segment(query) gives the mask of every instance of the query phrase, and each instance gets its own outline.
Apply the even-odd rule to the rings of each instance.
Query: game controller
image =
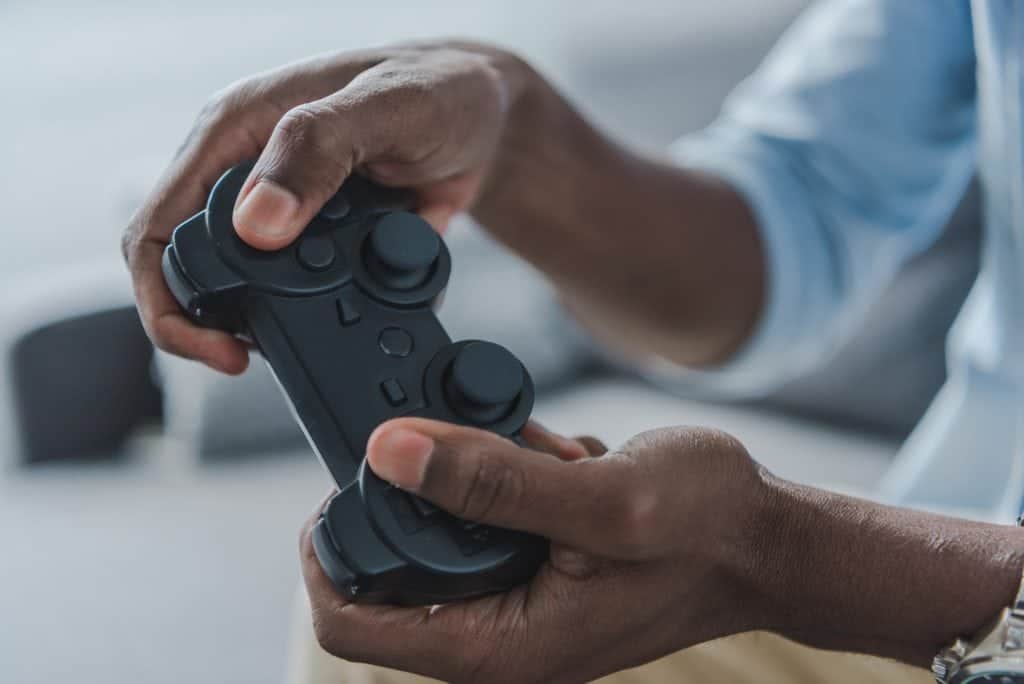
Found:
[[[380,423],[399,416],[417,416],[485,429],[516,441],[534,406],[533,381],[519,360],[503,347],[486,341],[452,342],[432,311],[447,284],[451,268],[450,254],[433,227],[410,210],[409,193],[378,186],[356,175],[349,179],[291,245],[271,253],[251,248],[237,236],[231,219],[236,198],[253,165],[250,161],[228,170],[213,187],[205,210],[177,226],[163,256],[162,271],[173,295],[192,320],[201,325],[225,330],[250,340],[270,365],[309,441],[341,491],[330,499],[313,531],[313,547],[322,567],[337,589],[352,601],[411,605],[444,603],[508,589],[529,579],[547,556],[547,541],[535,536],[462,520],[381,480],[364,464],[365,444]]]

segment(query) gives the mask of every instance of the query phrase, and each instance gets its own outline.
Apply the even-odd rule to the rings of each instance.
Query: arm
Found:
[[[211,184],[225,168],[248,157],[260,157],[235,207],[235,224],[242,239],[267,250],[289,243],[353,170],[418,191],[421,213],[441,231],[454,213],[470,207],[493,233],[544,271],[597,336],[639,357],[661,357],[686,366],[714,365],[743,347],[741,362],[730,364],[741,391],[759,392],[825,356],[905,260],[935,237],[973,171],[973,62],[968,9],[960,4],[867,0],[859,3],[824,3],[798,25],[758,74],[731,99],[720,121],[676,151],[683,164],[672,165],[629,152],[595,130],[534,71],[505,51],[468,43],[422,44],[318,57],[238,82],[212,98],[174,162],[126,230],[124,243],[144,323],[157,345],[227,372],[240,372],[246,365],[245,347],[224,334],[196,328],[182,317],[160,278],[159,257],[173,227],[200,209]]]
[[[977,523],[912,510],[891,507],[769,478],[761,528],[767,541],[758,552],[770,614],[767,626],[789,637],[816,647],[876,654],[927,667],[936,653],[958,637],[973,635],[1000,611],[1012,603],[1024,570],[1024,533],[1016,527]]]
[[[159,258],[174,226],[200,209],[211,186],[224,169],[249,157],[260,157],[239,198],[234,217],[239,236],[256,247],[271,249],[290,243],[354,168],[382,183],[413,188],[418,194],[420,213],[442,231],[454,213],[471,207],[494,233],[542,269],[596,330],[617,331],[610,342],[645,353],[663,353],[681,364],[707,364],[727,357],[749,332],[761,307],[762,261],[754,219],[737,193],[711,176],[636,156],[597,132],[532,69],[508,52],[474,44],[437,43],[325,56],[245,79],[218,93],[204,109],[176,159],[125,231],[124,247],[144,324],[158,346],[233,374],[246,366],[246,348],[225,334],[193,327],[179,312],[160,276]]]
[[[817,647],[881,655],[921,666],[957,636],[971,635],[1012,602],[1024,565],[1024,531],[893,508],[779,480],[756,464],[734,438],[708,429],[674,428],[645,433],[599,458],[566,461],[516,447],[488,433],[416,419],[398,419],[379,428],[368,445],[368,462],[382,477],[431,500],[462,518],[539,533],[553,540],[550,560],[529,585],[504,594],[439,609],[348,606],[325,579],[312,551],[307,528],[302,541],[303,564],[320,642],[332,654],[457,682],[584,682],[714,638],[752,630],[770,630]]]
[[[640,362],[651,355],[691,368],[728,360],[709,374],[682,372],[685,381],[734,394],[762,394],[826,359],[886,288],[904,263],[936,239],[974,172],[975,69],[970,8],[966,3],[937,3],[897,0],[820,2],[796,22],[757,71],[729,97],[716,123],[679,141],[672,149],[675,168],[632,156],[590,129],[537,77],[528,75],[522,104],[512,112],[491,185],[475,211],[491,231],[540,267],[558,284],[585,323],[614,342],[632,342]],[[593,258],[580,261],[564,252],[567,241]]]
[[[710,174],[632,152],[601,133],[578,114],[544,79],[522,62],[512,61],[507,67],[517,91],[492,173],[472,212],[489,231],[547,275],[576,316],[609,346],[642,358],[656,353],[686,367],[714,364],[727,359],[749,335],[762,308],[764,281],[763,257],[757,227],[746,202],[731,186]]]

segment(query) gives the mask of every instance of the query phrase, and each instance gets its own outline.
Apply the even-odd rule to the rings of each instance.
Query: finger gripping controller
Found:
[[[237,237],[231,218],[236,198],[252,166],[251,162],[230,169],[213,187],[205,210],[177,227],[163,256],[163,271],[171,292],[193,321],[251,339],[269,364],[313,448],[341,490],[328,503],[313,531],[313,547],[324,570],[339,591],[354,601],[405,604],[443,603],[507,589],[530,578],[547,555],[547,543],[538,537],[461,520],[379,479],[363,462],[367,440],[378,424],[397,416],[416,416],[486,429],[516,441],[530,415],[534,400],[531,378],[518,359],[500,345],[481,341],[452,342],[432,312],[451,275],[450,255],[436,232],[416,214],[405,211],[407,195],[352,176],[291,245],[270,253],[251,248]]]

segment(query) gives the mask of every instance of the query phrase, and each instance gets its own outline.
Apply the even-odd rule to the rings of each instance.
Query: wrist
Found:
[[[548,89],[545,79],[525,60],[514,53],[503,50],[494,50],[488,53],[489,64],[497,76],[504,118],[502,130],[473,211],[478,214],[501,213],[500,205],[523,200],[523,180],[537,164],[540,153],[536,144],[552,127],[544,121],[544,91]]]
[[[766,489],[753,551],[760,578],[759,586],[764,628],[817,647],[871,653],[926,667],[937,652],[958,637],[974,634],[1014,599],[1024,563],[1024,533],[1013,527],[978,523],[888,506],[792,483],[765,474]]]
[[[543,79],[527,61],[515,53],[501,49],[494,49],[488,53],[489,63],[498,75],[503,96],[503,110],[506,116],[506,127],[521,125],[524,106],[529,103],[539,84],[543,84]]]
[[[728,527],[720,537],[728,542],[721,545],[720,567],[731,584],[729,591],[730,603],[728,612],[742,616],[740,621],[728,627],[727,633],[758,630],[779,630],[780,609],[776,597],[785,592],[779,587],[790,580],[782,575],[792,572],[792,566],[785,558],[790,555],[785,547],[790,541],[782,521],[797,513],[788,509],[794,504],[784,496],[781,482],[747,455],[750,471],[748,477],[737,479],[746,481],[734,495],[735,505],[730,515],[722,517]]]

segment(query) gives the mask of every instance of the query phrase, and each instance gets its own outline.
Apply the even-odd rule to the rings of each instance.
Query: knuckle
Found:
[[[251,89],[247,81],[243,80],[232,84],[212,94],[201,108],[197,116],[197,128],[214,128],[233,119],[243,111]]]
[[[333,113],[328,107],[315,103],[306,103],[292,108],[285,113],[277,124],[278,132],[290,146],[299,147],[329,148],[331,143],[337,140],[337,128],[332,121]]]
[[[120,247],[122,255],[130,270],[134,270],[136,266],[135,260],[142,246],[146,233],[147,226],[150,221],[150,209],[146,206],[142,206],[135,211],[122,232],[120,239]]]
[[[453,112],[461,106],[462,98],[451,96],[451,89],[445,86],[458,76],[452,73],[450,66],[444,64],[444,51],[433,51],[427,55],[417,54],[396,56],[380,64],[374,70],[375,89],[372,96],[376,105],[383,111],[401,111],[414,118],[416,125],[434,121],[445,114]],[[424,133],[430,133],[429,127]]]
[[[255,79],[251,78],[238,81],[212,94],[201,107],[196,117],[191,131],[179,151],[184,150],[194,143],[201,143],[224,133],[236,133],[239,128],[239,122],[243,120],[255,101],[258,102],[259,82]]]
[[[311,528],[308,521],[306,521],[300,526],[297,539],[300,557],[305,557],[308,548],[312,546],[311,537]]]
[[[620,555],[626,558],[633,558],[648,555],[657,541],[657,533],[662,507],[662,498],[655,485],[641,481],[621,488],[616,496],[611,498],[612,504],[611,538],[614,542]]]
[[[457,513],[459,517],[472,520],[490,520],[499,507],[512,508],[517,507],[523,499],[526,488],[525,477],[521,470],[515,468],[504,459],[483,452],[472,467],[468,485],[460,509]]]
[[[201,135],[217,129],[230,119],[233,109],[230,98],[221,91],[211,96],[200,109],[193,125],[193,131]]]
[[[183,355],[183,352],[164,335],[158,331],[153,330],[151,326],[146,326],[150,328],[150,338],[154,346],[158,349],[164,352],[175,355]]]
[[[134,223],[128,226],[122,233],[120,240],[120,247],[122,256],[129,268],[132,264],[134,255],[138,247],[138,239],[137,230]]]
[[[312,611],[312,625],[315,638],[320,647],[326,652],[338,657],[346,657],[351,660],[353,659],[351,654],[342,654],[338,648],[337,640],[334,637],[334,631],[331,626],[329,614],[321,608],[314,605]]]

